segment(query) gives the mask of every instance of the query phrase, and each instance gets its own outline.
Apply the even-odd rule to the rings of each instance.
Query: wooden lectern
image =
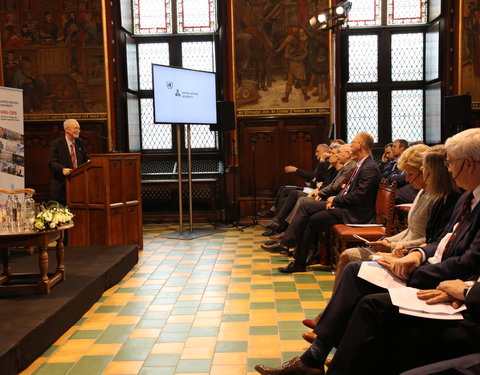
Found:
[[[69,232],[68,245],[75,246],[118,245],[137,244],[139,249],[143,248],[143,240],[140,169],[140,153],[113,153],[111,154],[98,154],[90,155],[90,161],[75,169],[66,180],[66,191],[67,205],[74,215],[75,226]]]

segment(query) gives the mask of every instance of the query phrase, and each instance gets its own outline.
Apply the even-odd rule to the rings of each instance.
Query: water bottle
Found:
[[[22,219],[22,206],[20,201],[19,200],[17,195],[16,194],[13,203],[14,201],[14,212],[15,220],[13,224],[14,224],[14,230],[16,231],[20,231],[21,229],[23,220]]]
[[[27,231],[32,230],[32,223],[35,216],[35,202],[32,196],[32,195],[27,194],[25,195],[24,206],[24,229]]]
[[[12,231],[14,229],[14,225],[13,224],[15,220],[16,216],[16,210],[14,210],[14,202],[12,199],[11,195],[9,195],[6,202],[6,217],[7,227],[8,231]]]

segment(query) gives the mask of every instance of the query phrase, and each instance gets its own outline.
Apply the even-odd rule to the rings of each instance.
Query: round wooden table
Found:
[[[58,282],[66,279],[66,275],[64,263],[64,248],[63,243],[64,231],[73,227],[73,224],[67,224],[54,229],[42,231],[6,232],[0,232],[0,249],[2,253],[3,268],[0,277],[0,292],[30,291],[31,290],[44,294],[50,293],[52,287]],[[39,270],[39,274],[27,273],[15,273],[11,272],[9,261],[9,247],[38,247],[39,251],[39,259],[38,257]],[[49,243],[56,240],[56,252],[57,266],[55,272],[48,274],[48,255],[47,251]],[[37,283],[27,282],[33,279],[38,279]],[[24,279],[25,283],[21,282]]]

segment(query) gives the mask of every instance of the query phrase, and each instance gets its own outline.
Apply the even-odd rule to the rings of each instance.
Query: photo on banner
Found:
[[[25,170],[24,155],[25,157],[24,144],[23,96],[22,90],[5,87],[0,86],[0,188],[8,190],[15,190],[24,188]],[[0,204],[5,203],[7,196],[4,194],[0,194]]]

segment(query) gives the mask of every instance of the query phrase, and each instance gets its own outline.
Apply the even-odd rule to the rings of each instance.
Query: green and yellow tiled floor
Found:
[[[262,227],[247,228],[243,233],[235,229],[190,241],[182,241],[156,237],[163,231],[176,231],[175,227],[164,225],[144,225],[144,249],[140,254],[140,260],[136,267],[117,285],[108,290],[88,312],[48,350],[21,374],[52,375],[139,374],[143,375],[198,374],[255,374],[254,365],[258,363],[277,365],[304,351],[309,345],[300,336],[306,329],[301,322],[305,317],[312,318],[323,308],[331,295],[333,276],[328,269],[319,268],[307,273],[288,275],[277,272],[276,267],[286,264],[287,258],[261,250],[259,245],[266,240],[261,235]]]

